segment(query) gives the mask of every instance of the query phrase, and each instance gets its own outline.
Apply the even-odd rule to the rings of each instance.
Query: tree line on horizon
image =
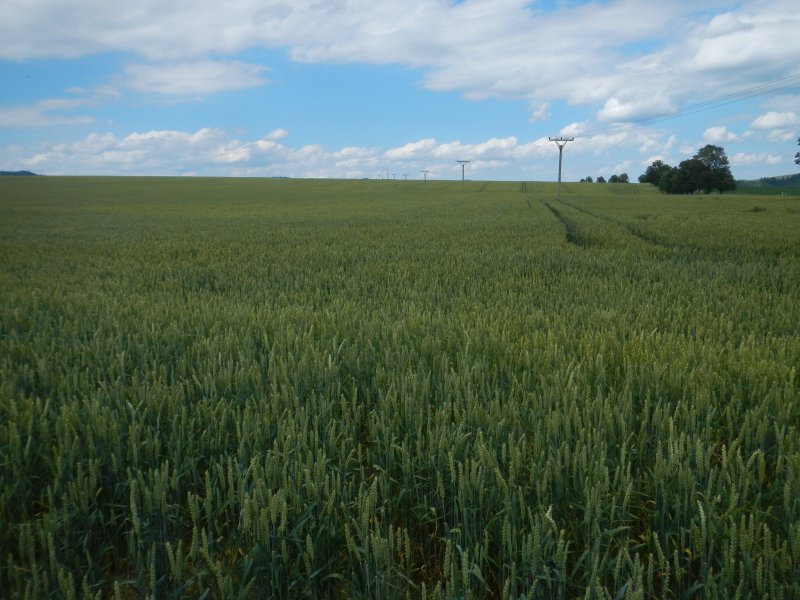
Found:
[[[629,183],[629,177],[627,173],[623,173],[619,175],[615,174],[610,176],[607,181],[602,175],[597,177],[596,183]],[[589,176],[580,180],[581,183],[591,183],[596,181],[590,176]]]
[[[736,189],[736,183],[730,170],[729,162],[723,147],[710,144],[700,149],[692,158],[683,161],[676,167],[667,164],[660,160],[654,161],[638,179],[640,183],[649,183],[655,185],[663,192],[671,194],[692,194],[696,192],[709,193],[716,189],[721,193]]]

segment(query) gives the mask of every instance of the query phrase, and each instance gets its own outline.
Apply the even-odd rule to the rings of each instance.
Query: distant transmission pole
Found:
[[[419,171],[424,174],[424,181],[427,181],[427,174],[430,172],[427,170],[421,170],[423,171]]]
[[[558,182],[558,199],[560,200],[561,177],[562,169],[562,159],[563,149],[567,142],[574,140],[574,137],[564,138],[566,137],[556,137],[558,138],[549,137],[549,141],[554,141],[557,145],[559,149],[559,159]]]
[[[457,160],[457,163],[461,164],[462,168],[462,193],[464,190],[464,183],[465,177],[464,173],[465,169],[465,165],[470,162],[472,161],[468,160]]]
[[[403,174],[404,182],[404,187],[407,187],[407,180],[408,174]]]

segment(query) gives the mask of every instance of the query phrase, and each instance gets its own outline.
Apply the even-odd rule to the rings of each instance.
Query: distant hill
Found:
[[[796,174],[771,177],[766,177],[754,180],[740,180],[736,182],[737,184],[736,193],[778,194],[784,193],[793,195],[800,194],[800,173]]]
[[[0,176],[38,176],[37,174],[26,170],[20,171],[0,171]]]
[[[766,177],[755,180],[743,180],[737,181],[737,186],[740,184],[746,187],[791,187],[800,185],[800,173],[796,174],[771,177]]]

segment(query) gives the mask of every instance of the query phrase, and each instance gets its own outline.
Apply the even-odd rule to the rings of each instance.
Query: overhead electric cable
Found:
[[[721,107],[747,99],[792,88],[800,85],[800,74],[795,74],[769,82],[727,94],[719,97],[689,105],[675,110],[649,115],[607,127],[593,130],[579,134],[578,137],[587,137],[613,131],[633,128],[637,126],[650,124]]]

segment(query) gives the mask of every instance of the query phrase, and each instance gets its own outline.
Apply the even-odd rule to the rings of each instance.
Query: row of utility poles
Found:
[[[548,139],[555,142],[559,150],[558,182],[557,193],[559,200],[560,198],[561,181],[562,171],[562,165],[563,149],[567,143],[574,140],[574,137],[549,137]],[[464,191],[465,177],[465,166],[472,161],[468,160],[457,160],[456,162],[460,164],[462,169],[462,192]],[[427,181],[427,175],[430,170],[423,170],[419,171],[424,175],[424,181]],[[404,185],[407,184],[407,180],[408,174],[403,174],[404,180]],[[386,179],[389,179],[389,170],[385,170]],[[380,171],[380,178],[384,179],[384,171]],[[396,174],[392,174],[393,180],[396,180]]]
[[[389,170],[379,172],[379,179],[383,180],[384,179],[389,179]],[[422,170],[420,171],[424,176],[424,181],[427,181],[427,174],[431,171],[427,170]],[[396,174],[392,174],[392,179],[396,181]],[[408,174],[403,174],[404,179],[407,181]],[[385,172],[385,177],[383,176]]]
[[[424,176],[424,181],[427,181],[427,175],[429,172],[429,170],[422,170],[420,171]],[[404,182],[404,186],[407,186],[407,182],[408,174],[403,174]],[[389,178],[389,172],[387,169],[385,172],[385,180]],[[381,171],[379,175],[382,181],[384,178],[384,171]],[[396,174],[392,173],[392,179],[396,181]]]
[[[466,160],[457,160],[456,162],[460,163],[462,167],[462,191],[464,191],[464,170],[465,164],[472,161]],[[384,177],[385,172],[385,179],[389,180],[389,172],[387,169],[384,173],[383,169],[379,174],[379,178],[383,181]],[[427,170],[421,170],[420,173],[422,173],[424,177],[424,182],[428,181],[427,180],[427,174],[431,171]],[[404,184],[407,184],[407,180],[408,174],[403,174]],[[392,173],[392,179],[396,181],[396,174]]]

